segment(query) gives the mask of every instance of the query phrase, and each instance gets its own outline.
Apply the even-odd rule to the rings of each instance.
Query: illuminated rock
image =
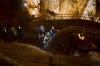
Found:
[[[87,14],[88,16],[91,12],[92,14],[91,15],[95,16],[96,12],[96,1],[94,0],[26,0],[28,4],[27,7],[30,14],[33,15],[39,14],[45,17],[47,16],[45,15],[49,15],[48,14],[47,10],[51,11],[57,14],[69,14],[74,15],[74,16]]]

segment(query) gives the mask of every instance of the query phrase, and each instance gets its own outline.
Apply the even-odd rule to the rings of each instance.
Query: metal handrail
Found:
[[[51,41],[52,40],[57,36],[63,32],[67,30],[69,30],[74,29],[83,31],[82,34],[86,31],[89,32],[97,34],[95,35],[100,34],[100,31],[91,29],[81,27],[75,26],[68,26],[70,27],[66,27],[62,29],[50,38],[46,44],[45,44],[43,48],[45,49],[47,46],[48,48],[48,46]],[[99,37],[99,39],[100,39],[100,38]]]
[[[77,19],[90,20],[91,21],[90,17],[94,15],[88,16],[88,14],[78,14],[80,15],[72,14],[57,14],[54,16],[50,15],[52,16],[45,15],[42,17],[43,16],[39,16],[39,14],[37,14],[35,15],[39,17],[29,17],[32,18],[36,19],[34,18],[41,20],[39,19],[44,20],[42,19],[47,20],[57,20],[70,19]],[[52,19],[52,17],[53,17],[53,18]]]

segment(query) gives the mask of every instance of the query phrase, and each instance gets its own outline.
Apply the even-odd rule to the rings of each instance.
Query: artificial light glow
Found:
[[[5,31],[6,33],[6,28]]]
[[[20,25],[19,28],[20,30]]]
[[[24,0],[27,2],[24,4],[25,8],[26,6],[30,15],[35,15],[35,17],[36,17],[40,16],[36,14],[39,14],[40,4],[40,0]]]
[[[25,8],[27,5],[25,2],[24,4]]]
[[[84,36],[83,37],[82,35],[81,40],[84,40]]]
[[[80,37],[80,34],[77,35]]]
[[[35,15],[36,13],[34,9],[32,12],[32,15]]]
[[[84,40],[84,36],[80,36],[80,34],[78,34],[79,39]]]

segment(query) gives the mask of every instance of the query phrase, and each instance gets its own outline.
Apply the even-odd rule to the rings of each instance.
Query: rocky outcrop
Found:
[[[62,14],[72,14],[76,15],[74,14],[78,15],[82,14],[80,15],[84,14],[91,15],[89,14],[94,15],[96,14],[96,1],[94,0],[40,0],[40,2],[37,0],[37,2],[34,0],[35,1],[30,0],[26,0],[28,4],[31,4],[31,6],[36,6],[37,5],[38,6],[40,6],[40,12],[38,13],[37,11],[36,14],[41,14],[43,17],[43,15],[47,15],[49,13],[45,10],[49,10],[55,12],[53,13]],[[33,11],[34,11],[34,9],[36,10],[35,11],[39,8],[37,7],[37,9],[35,8],[31,8],[32,9],[28,8],[30,13]],[[36,4],[40,3],[40,5],[39,5]]]

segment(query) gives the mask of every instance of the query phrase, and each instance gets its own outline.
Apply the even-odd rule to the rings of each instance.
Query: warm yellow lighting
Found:
[[[32,12],[32,15],[35,15],[36,13],[34,9]]]
[[[80,36],[80,34],[78,34],[79,39],[84,40],[85,37],[84,36]]]
[[[83,37],[82,35],[81,40],[84,40],[84,36]]]
[[[35,15],[35,17],[38,17],[37,13],[38,15],[39,13],[39,8],[40,10],[39,6],[40,7],[39,3],[40,5],[40,0],[24,0],[27,2],[23,4],[25,5],[23,6],[27,7],[28,11],[30,15]]]
[[[80,37],[80,34],[77,35]]]
[[[60,19],[59,15],[58,14],[63,14],[72,15],[69,17],[64,17],[66,16],[60,18],[63,19],[72,19],[74,14],[75,19],[76,18],[78,18],[77,14],[78,15],[84,15],[79,18],[85,19],[89,19],[90,21],[89,13],[92,13],[90,14],[94,16],[96,12],[96,5],[95,7],[96,3],[96,0],[42,0],[41,2],[43,3],[40,4],[40,0],[24,0],[27,2],[23,5],[26,6],[30,14],[31,15],[35,15],[36,18],[37,14],[39,17],[40,11],[41,9],[41,15],[47,15],[47,13],[45,12],[48,8],[51,12],[52,10],[55,14],[56,13],[55,19]],[[60,15],[62,16],[64,15]]]

